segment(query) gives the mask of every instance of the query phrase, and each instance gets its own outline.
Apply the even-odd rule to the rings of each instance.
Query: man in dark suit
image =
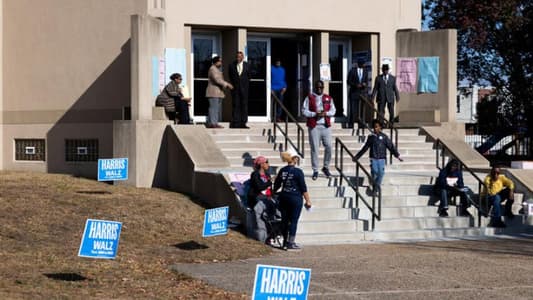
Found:
[[[230,124],[230,128],[250,128],[246,126],[248,118],[248,96],[250,77],[249,67],[247,62],[243,61],[244,57],[243,52],[238,51],[234,62],[229,65],[229,75],[230,81],[234,88],[231,93],[232,95],[232,120]]]
[[[361,121],[359,117],[360,96],[365,94],[367,87],[368,77],[368,73],[364,69],[364,61],[357,61],[357,67],[352,68],[349,72],[347,80],[348,85],[350,88],[349,92],[348,121],[348,128],[352,128],[355,122],[361,125]]]
[[[380,121],[383,122],[384,115],[385,109],[385,104],[387,104],[389,115],[389,120],[391,124],[393,123],[395,114],[394,113],[394,104],[400,100],[399,93],[398,89],[396,85],[396,78],[392,75],[389,74],[389,67],[387,63],[382,66],[382,74],[377,76],[375,79],[374,87],[373,89],[371,98],[373,99],[377,96],[377,100],[379,116]]]

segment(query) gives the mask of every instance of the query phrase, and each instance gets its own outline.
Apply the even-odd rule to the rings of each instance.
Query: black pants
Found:
[[[387,104],[387,106],[389,113],[389,122],[392,124],[394,121],[394,101],[390,102],[382,101],[378,103],[379,120],[383,123],[383,121],[385,110],[385,104]]]
[[[248,120],[248,98],[247,94],[243,91],[235,91],[232,95],[232,119],[230,127],[235,128],[241,128],[245,126]]]
[[[297,229],[297,224],[302,210],[303,202],[302,195],[293,195],[289,194],[281,193],[279,197],[279,203],[282,216],[282,228],[284,241],[285,245],[289,240],[288,238],[290,237],[294,239]]]
[[[354,123],[361,124],[361,122],[359,114],[360,101],[359,96],[360,98],[360,93],[358,92],[354,92],[356,93],[350,93],[348,111],[348,127],[352,128],[354,124]]]
[[[178,121],[179,119],[178,124],[190,124],[190,120],[188,103],[186,101],[178,100],[177,100],[175,104],[176,106]]]
[[[174,111],[165,111],[166,116],[167,114],[168,119],[174,122],[175,125],[176,123],[176,112]]]

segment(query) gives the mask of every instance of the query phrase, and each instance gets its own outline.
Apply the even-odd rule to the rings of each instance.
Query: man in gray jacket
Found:
[[[379,116],[379,120],[383,123],[385,108],[385,104],[387,104],[389,115],[389,120],[391,125],[394,121],[394,104],[400,100],[399,93],[398,89],[396,85],[396,79],[394,75],[389,74],[389,68],[388,64],[382,64],[382,74],[377,76],[375,79],[374,87],[372,93],[371,99],[373,99],[377,96],[377,100]]]
[[[222,100],[225,96],[224,89],[228,88],[228,89],[232,90],[233,88],[232,84],[224,80],[222,71],[220,69],[222,65],[222,60],[220,56],[216,56],[212,58],[212,65],[208,72],[208,85],[206,89],[206,96],[209,102],[209,107],[208,114],[206,122],[206,127],[211,128],[222,128],[224,127],[218,124],[219,115],[221,111],[221,104]]]

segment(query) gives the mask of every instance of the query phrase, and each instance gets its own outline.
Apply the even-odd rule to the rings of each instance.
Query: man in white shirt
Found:
[[[318,178],[318,158],[319,142],[321,142],[325,148],[322,171],[328,179],[331,175],[329,170],[329,166],[331,159],[331,123],[330,118],[335,115],[336,109],[332,97],[323,93],[324,83],[320,80],[315,82],[314,87],[314,91],[305,98],[301,113],[307,118],[307,122],[309,141],[311,148],[311,160],[313,172],[312,179],[315,180]]]

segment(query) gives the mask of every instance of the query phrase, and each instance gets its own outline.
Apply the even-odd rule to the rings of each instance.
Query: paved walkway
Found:
[[[317,246],[308,246],[299,252],[289,252],[277,250],[272,256],[224,263],[200,264],[182,264],[171,266],[172,269],[203,280],[214,286],[251,295],[256,265],[261,264],[311,268],[312,272],[309,299],[533,299],[533,235],[523,235],[519,237],[507,237],[479,240],[434,241],[430,242]]]

